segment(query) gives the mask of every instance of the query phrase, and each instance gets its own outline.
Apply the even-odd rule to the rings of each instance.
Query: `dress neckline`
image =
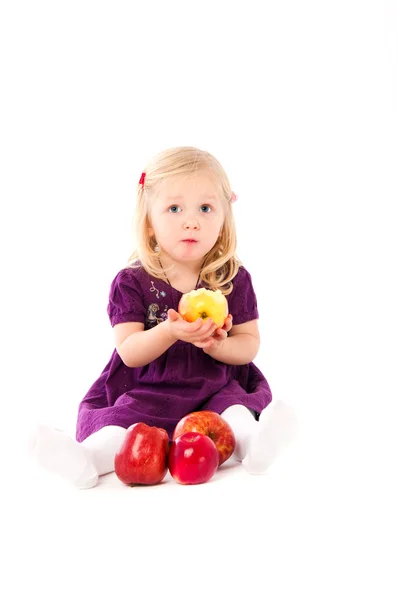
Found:
[[[183,295],[184,294],[189,292],[183,292],[174,287],[169,283],[171,282],[167,282],[167,285],[173,290],[179,294]],[[200,281],[200,276],[196,284],[195,288],[192,289],[196,290],[197,289]],[[191,289],[190,291],[192,291]]]
[[[179,294],[183,295],[184,294],[189,292],[183,292],[172,286],[168,278],[163,269],[163,267],[159,257],[158,258],[159,262],[161,267],[163,271],[163,273],[167,281],[167,283],[170,287],[173,290]],[[200,272],[195,286],[193,289],[197,289],[199,284],[201,280],[200,277]]]

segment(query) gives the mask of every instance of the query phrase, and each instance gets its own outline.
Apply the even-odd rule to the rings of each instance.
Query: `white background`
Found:
[[[397,382],[397,221],[393,214],[398,188],[398,12],[393,0],[384,1],[176,2],[4,2],[0,8],[1,92],[1,137],[2,379],[4,483],[11,506],[6,518],[8,553],[15,597],[24,589],[42,590],[43,597],[67,597],[92,590],[93,597],[109,597],[114,591],[187,597],[189,590],[217,590],[208,580],[211,567],[219,569],[218,593],[286,599],[305,592],[308,598],[353,597],[366,589],[370,598],[394,598],[397,548],[395,506],[392,485],[397,475],[396,422]],[[240,485],[218,489],[202,485],[191,508],[178,485],[172,500],[156,498],[155,488],[140,502],[131,494],[75,494],[32,472],[21,449],[30,426],[41,420],[73,433],[78,404],[110,358],[114,345],[106,309],[110,284],[131,253],[135,185],[149,157],[174,145],[195,145],[211,152],[223,163],[239,200],[234,206],[238,232],[238,254],[252,275],[259,306],[262,347],[255,361],[267,377],[275,398],[296,408],[305,431],[300,444],[267,478],[236,478]],[[19,539],[23,532],[26,546],[21,558]],[[77,574],[85,580],[82,589],[77,584]],[[168,514],[173,523],[163,530]],[[137,520],[144,524],[137,536]]]

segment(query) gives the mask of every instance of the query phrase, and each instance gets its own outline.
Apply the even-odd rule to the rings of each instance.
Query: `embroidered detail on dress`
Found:
[[[163,291],[159,291],[154,285],[154,282],[151,280],[152,287],[150,289],[151,292],[156,292],[156,297],[159,298],[159,294],[163,297],[167,296],[165,295],[167,294]]]
[[[167,320],[168,316],[167,315],[168,307],[169,306],[165,305],[164,312],[162,312],[160,316],[162,321],[163,321]]]
[[[160,309],[159,304],[155,303],[151,303],[147,310],[147,315],[146,322],[147,328],[151,328],[164,321],[168,318],[167,315],[168,306],[166,305],[164,309]],[[150,292],[154,292],[157,298],[166,296],[166,292],[160,290],[156,288],[153,281],[151,280]],[[160,317],[157,314],[159,310],[162,310]]]
[[[151,328],[166,320],[167,318],[167,314],[168,306],[166,305],[163,312],[161,314],[158,318],[157,313],[160,309],[158,303],[151,303],[147,309],[147,313],[146,324],[148,328]]]

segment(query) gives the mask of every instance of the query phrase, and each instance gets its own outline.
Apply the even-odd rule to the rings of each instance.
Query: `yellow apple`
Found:
[[[228,304],[226,298],[220,290],[213,291],[203,288],[199,288],[183,295],[180,300],[178,307],[179,314],[188,322],[193,322],[198,318],[206,319],[211,318],[218,327],[222,327],[228,314]]]

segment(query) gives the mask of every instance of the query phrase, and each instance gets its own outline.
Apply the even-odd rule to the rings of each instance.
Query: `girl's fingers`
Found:
[[[224,324],[222,328],[223,329],[226,331],[228,331],[231,329],[232,325],[232,315],[227,315],[229,316],[225,319]]]
[[[178,319],[179,315],[174,309],[169,309],[168,312],[168,318],[172,321],[174,321]]]
[[[215,337],[219,338],[221,340],[225,339],[227,336],[227,332],[223,329],[220,328],[215,331],[214,336]]]
[[[212,337],[215,341],[216,342],[220,342],[227,338],[228,336],[226,331],[220,328],[214,332],[214,333]]]
[[[211,334],[216,328],[217,327],[211,319],[205,319],[207,320],[203,322],[202,326],[202,330],[200,331],[200,335],[203,336],[209,337]]]
[[[203,342],[206,340],[211,340],[212,338],[216,338],[218,342],[218,340],[223,340],[226,336],[227,338],[227,333],[221,328],[218,327],[213,323],[211,327],[207,331],[203,331],[203,332],[200,337],[199,341]]]
[[[201,318],[199,318],[192,324],[196,326],[193,327],[193,331],[196,331],[202,327],[203,321]]]
[[[189,322],[183,321],[182,326],[183,324],[183,328],[186,333],[194,333],[198,331],[202,326],[203,321],[201,320],[203,319],[198,318],[197,320],[193,322]]]
[[[211,337],[207,340],[202,342],[195,342],[194,345],[200,348],[207,348],[212,346],[214,342]]]
[[[216,343],[222,341],[227,338],[227,333],[223,330],[219,328],[218,328],[211,337],[207,337],[201,340],[202,341],[194,342],[194,343],[197,347],[204,348],[210,347]]]
[[[187,333],[196,334],[199,340],[202,341],[211,337],[217,328],[217,325],[210,319],[204,320],[199,318],[195,321],[190,323],[186,322],[184,325],[184,331]]]

